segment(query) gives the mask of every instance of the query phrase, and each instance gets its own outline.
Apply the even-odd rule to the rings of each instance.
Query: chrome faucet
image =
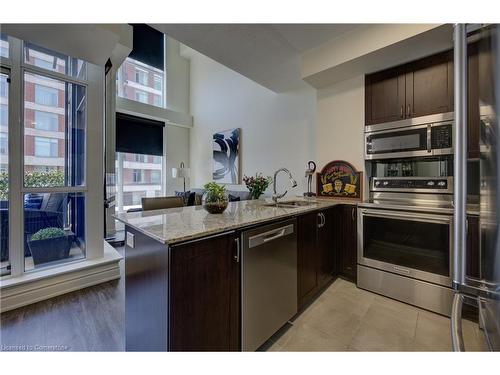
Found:
[[[296,187],[297,183],[293,178],[289,170],[285,168],[280,168],[274,173],[273,184],[273,193],[272,198],[275,203],[277,203],[278,199],[282,198],[283,197],[287,194],[287,190],[283,193],[282,194],[278,194],[276,190],[276,182],[278,173],[282,171],[288,174],[289,179],[292,186],[292,187]]]

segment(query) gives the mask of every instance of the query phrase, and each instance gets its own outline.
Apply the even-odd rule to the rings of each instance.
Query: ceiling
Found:
[[[305,85],[300,73],[300,54],[325,42],[351,31],[359,25],[353,24],[152,24],[152,26],[193,49],[238,72],[275,92],[282,92]]]

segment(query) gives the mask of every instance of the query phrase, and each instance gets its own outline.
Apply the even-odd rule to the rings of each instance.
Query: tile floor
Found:
[[[338,278],[333,284],[290,325],[274,336],[266,345],[268,351],[451,351],[450,320],[446,317],[359,289],[352,283]],[[467,351],[487,350],[477,324],[464,319],[463,324],[464,341]]]

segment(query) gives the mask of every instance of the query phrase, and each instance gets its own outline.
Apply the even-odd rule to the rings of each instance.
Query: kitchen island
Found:
[[[297,280],[292,290],[295,295],[295,313],[299,311],[317,295],[334,278],[339,260],[337,252],[342,245],[336,235],[343,230],[337,209],[351,202],[320,199],[295,199],[303,202],[298,206],[283,205],[276,207],[270,205],[271,201],[257,200],[237,202],[231,202],[223,214],[209,214],[200,206],[120,214],[116,217],[126,225],[125,271],[126,275],[126,350],[179,351],[202,350],[217,351],[242,350],[242,264],[245,260],[241,244],[243,233],[287,223],[295,234],[293,246],[296,255],[292,264]]]

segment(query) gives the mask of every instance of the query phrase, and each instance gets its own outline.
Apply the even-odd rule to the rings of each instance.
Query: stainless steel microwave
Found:
[[[429,156],[453,154],[453,120],[415,125],[378,130],[369,131],[365,133],[365,159],[380,159]],[[369,128],[375,128],[375,125]]]

